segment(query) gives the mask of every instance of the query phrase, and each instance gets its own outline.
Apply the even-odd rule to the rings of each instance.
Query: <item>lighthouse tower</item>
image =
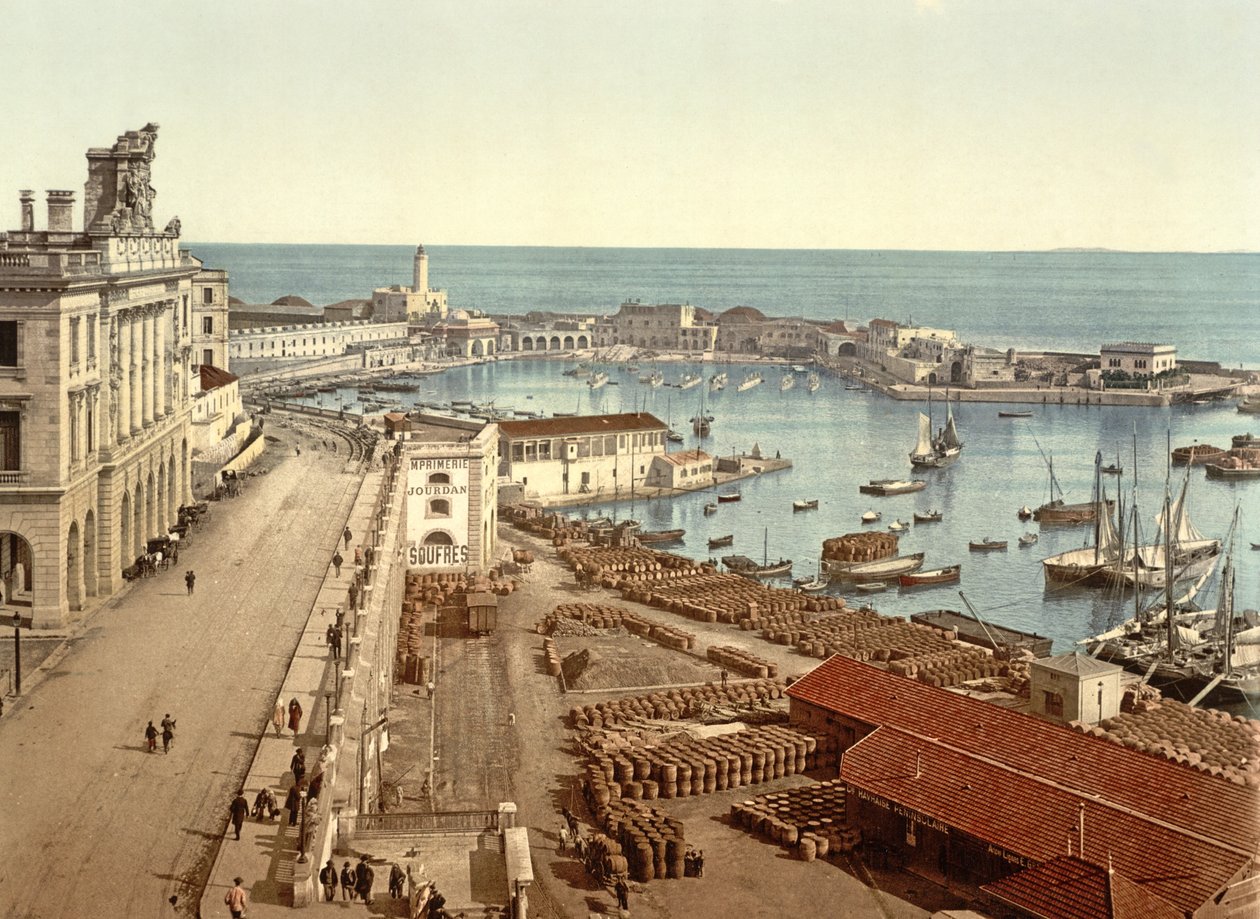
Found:
[[[417,246],[414,258],[413,275],[413,293],[422,295],[427,293],[429,289],[428,280],[428,257],[422,244]]]

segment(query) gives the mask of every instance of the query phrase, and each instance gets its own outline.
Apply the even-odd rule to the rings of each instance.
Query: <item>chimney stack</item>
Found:
[[[35,194],[33,190],[26,189],[19,191],[21,212],[21,228],[23,232],[34,232],[34,210]]]
[[[47,190],[48,226],[48,232],[73,232],[73,209],[75,192],[71,190]]]

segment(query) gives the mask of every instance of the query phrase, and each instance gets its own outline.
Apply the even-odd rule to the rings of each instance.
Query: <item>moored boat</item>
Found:
[[[706,503],[703,508],[704,515],[709,516],[715,514],[718,509],[718,505],[714,503]]]
[[[900,587],[907,587],[948,583],[956,582],[960,580],[961,565],[953,565],[936,569],[920,571],[897,576]]]
[[[931,432],[931,415],[919,412],[918,437],[914,448],[909,455],[911,466],[917,469],[943,468],[955,462],[961,454],[963,444],[958,435],[951,406],[947,405],[947,420],[945,426],[934,437]],[[931,409],[931,401],[929,392],[929,413]]]
[[[1006,540],[993,540],[986,536],[982,540],[969,542],[969,547],[970,551],[1006,551],[1008,544]]]
[[[874,593],[884,591],[888,589],[888,583],[881,581],[871,581],[873,582],[857,583],[853,586],[857,590],[866,593]]]
[[[1227,450],[1208,444],[1193,444],[1174,448],[1171,452],[1171,460],[1174,465],[1200,465],[1219,460],[1227,454]]]
[[[1260,437],[1255,436],[1249,432],[1239,435],[1234,435],[1231,442],[1234,449],[1260,449]]]
[[[868,484],[859,486],[859,493],[879,496],[893,496],[920,491],[926,487],[927,482],[923,480],[896,480],[887,479],[883,480],[871,480]]]
[[[792,560],[781,559],[774,563],[766,562],[759,564],[746,556],[737,555],[722,557],[721,562],[730,572],[754,578],[765,578],[782,576],[790,573],[792,565]]]
[[[998,411],[998,418],[1010,418],[1014,419],[1021,418],[1029,418],[1033,416],[1033,411]]]
[[[795,387],[796,381],[795,376],[791,374],[784,374],[780,382],[780,389],[782,393]]]
[[[1017,517],[1021,520],[1027,520],[1032,518],[1034,514],[1033,510],[1025,504],[1017,512]]]
[[[810,372],[807,379],[806,388],[811,393],[815,392],[821,387],[821,380],[819,376],[816,372]]]
[[[943,518],[943,514],[938,510],[931,510],[926,512],[913,512],[913,519],[915,523],[925,523],[940,522]]]
[[[862,514],[861,519],[862,523],[871,523],[879,521],[882,516],[881,512],[875,511],[868,511]]]
[[[723,372],[711,376],[709,383],[709,388],[711,392],[721,391],[726,385],[728,381],[728,377],[727,373]]]
[[[734,537],[732,534],[708,538],[708,548],[713,549],[732,546]]]
[[[907,524],[899,519],[895,519],[888,527],[889,530],[895,532],[900,532],[905,530],[909,527]]]
[[[669,542],[681,540],[685,534],[685,529],[680,528],[658,531],[644,531],[637,534],[637,537],[640,543],[647,544]]]
[[[594,390],[603,387],[610,381],[607,373],[601,371],[593,373],[587,382],[590,389]]]
[[[1030,532],[1026,532],[1018,538],[1018,545],[1022,548],[1030,547],[1036,544],[1039,538],[1038,534]]]
[[[1224,462],[1205,464],[1206,477],[1210,479],[1238,481],[1260,479],[1260,465],[1249,465],[1240,460],[1235,460],[1235,464],[1228,465]]]
[[[762,384],[764,380],[760,373],[753,371],[746,375],[744,379],[737,385],[737,392],[744,392]]]
[[[919,570],[923,566],[924,552],[910,555],[890,557],[876,561],[846,566],[841,570],[831,569],[834,575],[858,582],[879,580],[894,577]]]
[[[811,499],[809,500],[799,500],[792,502],[793,512],[797,512],[817,509],[819,505],[818,499]]]
[[[695,387],[703,381],[699,374],[688,373],[683,375],[678,385],[678,389],[685,390]]]
[[[734,492],[732,493],[721,493],[716,496],[719,503],[728,503],[737,502],[742,499],[742,494],[739,492]]]
[[[1026,632],[988,622],[982,623],[974,617],[953,610],[931,610],[913,614],[910,621],[920,624],[954,631],[960,641],[995,650],[998,646],[1021,648],[1026,648],[1038,658],[1048,657],[1051,651],[1052,640],[1034,633]]]

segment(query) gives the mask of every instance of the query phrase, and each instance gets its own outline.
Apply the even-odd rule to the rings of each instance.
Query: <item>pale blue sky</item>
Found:
[[[712,0],[364,2],[356,5],[307,2],[9,2],[0,35],[5,84],[0,96],[0,228],[18,225],[17,188],[83,188],[86,150],[151,120],[161,123],[153,181],[159,222],[179,213],[187,239],[211,241],[961,249],[1015,249],[1096,246],[1141,250],[1260,250],[1260,2],[1045,2]]]

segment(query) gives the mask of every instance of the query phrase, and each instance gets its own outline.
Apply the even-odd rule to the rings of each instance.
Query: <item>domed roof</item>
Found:
[[[754,308],[746,306],[738,306],[725,311],[719,315],[719,321],[723,319],[750,321],[766,321],[766,316],[758,310]]]
[[[448,316],[448,321],[469,322],[471,318],[467,311],[461,309],[457,309],[450,312]]]

